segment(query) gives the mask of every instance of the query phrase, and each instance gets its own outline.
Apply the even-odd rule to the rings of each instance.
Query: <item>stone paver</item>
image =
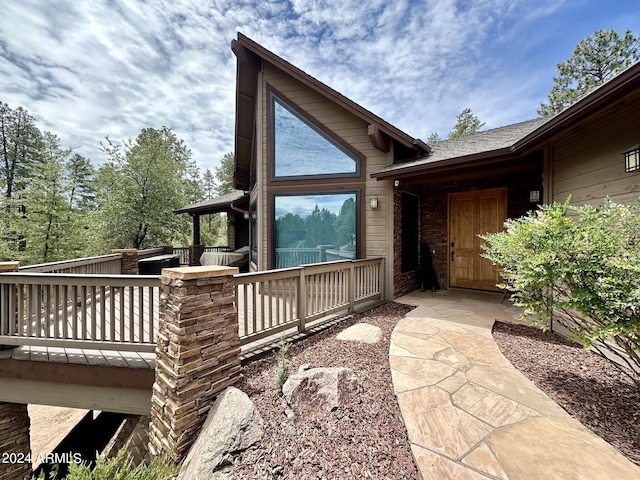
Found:
[[[591,432],[570,416],[523,375],[501,354],[491,335],[491,329],[495,320],[523,323],[518,317],[520,310],[495,295],[448,293],[414,292],[396,301],[417,307],[396,325],[391,337],[390,360],[394,388],[406,427],[416,463],[424,479],[499,480],[575,480],[640,479],[640,469],[607,443]]]

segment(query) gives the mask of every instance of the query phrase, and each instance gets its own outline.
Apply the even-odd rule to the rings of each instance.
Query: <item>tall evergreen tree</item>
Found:
[[[562,111],[596,88],[621,72],[640,58],[639,40],[628,30],[622,37],[614,30],[597,30],[594,34],[580,41],[567,61],[557,63],[558,76],[553,78],[553,84],[546,103],[542,103],[538,111],[539,116],[553,115]]]
[[[233,185],[234,157],[233,153],[227,153],[222,158],[218,167],[215,167],[216,191],[217,195],[220,196],[230,193],[234,190]]]
[[[473,114],[470,108],[465,108],[457,117],[457,121],[453,129],[449,134],[448,138],[452,139],[476,133],[486,124],[480,121],[478,117]]]
[[[172,211],[190,203],[202,195],[198,190],[199,181],[197,168],[191,158],[191,152],[169,127],[143,129],[135,140],[130,139],[121,145],[116,144],[107,139],[107,143],[101,146],[111,159],[99,171],[99,186],[97,199],[99,207],[99,227],[109,248],[118,247],[144,248],[158,244],[186,241],[191,223],[182,215],[175,215]]]

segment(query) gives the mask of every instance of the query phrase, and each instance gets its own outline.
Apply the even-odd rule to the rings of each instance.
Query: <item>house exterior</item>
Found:
[[[430,145],[408,135],[241,34],[231,44],[237,59],[235,163],[235,187],[248,193],[249,230],[252,270],[264,270],[339,259],[385,257],[385,297],[393,298],[418,288],[497,290],[498,269],[480,256],[481,242],[477,235],[501,230],[505,219],[519,217],[543,202],[564,201],[571,194],[574,204],[600,203],[606,195],[621,203],[634,202],[640,195],[640,115],[640,64],[632,67],[557,116],[540,118]]]

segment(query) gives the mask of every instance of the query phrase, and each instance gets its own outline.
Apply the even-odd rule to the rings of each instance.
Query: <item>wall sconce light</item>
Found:
[[[257,219],[257,213],[258,212],[254,211],[251,213],[251,217],[253,221],[256,221]]]
[[[394,180],[394,187],[396,187],[396,188],[400,186],[400,180]]]
[[[640,170],[640,147],[637,146],[625,152],[624,151],[625,161],[625,172],[629,173]]]
[[[540,191],[538,190],[534,190],[530,191],[529,201],[533,203],[536,203],[540,201]]]
[[[234,225],[234,221],[229,219],[228,221],[227,219],[227,225],[232,226]]]
[[[244,220],[248,220],[250,218],[249,213],[250,212],[244,212],[243,214],[243,218]]]
[[[370,206],[373,210],[374,209],[378,208],[378,199],[376,196],[372,196],[370,199]]]

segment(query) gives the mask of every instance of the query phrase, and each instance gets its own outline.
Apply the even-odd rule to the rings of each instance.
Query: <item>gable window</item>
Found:
[[[630,173],[628,172],[640,171],[640,145],[624,153],[625,159],[625,172]]]
[[[272,93],[271,95],[273,179],[288,179],[306,177],[323,177],[358,176],[360,172],[359,157],[322,129],[303,116]]]
[[[357,258],[357,212],[358,194],[354,192],[342,193],[317,193],[302,195],[274,195],[274,232],[275,244],[274,268],[283,268],[294,267],[305,264],[342,260],[349,260]]]

